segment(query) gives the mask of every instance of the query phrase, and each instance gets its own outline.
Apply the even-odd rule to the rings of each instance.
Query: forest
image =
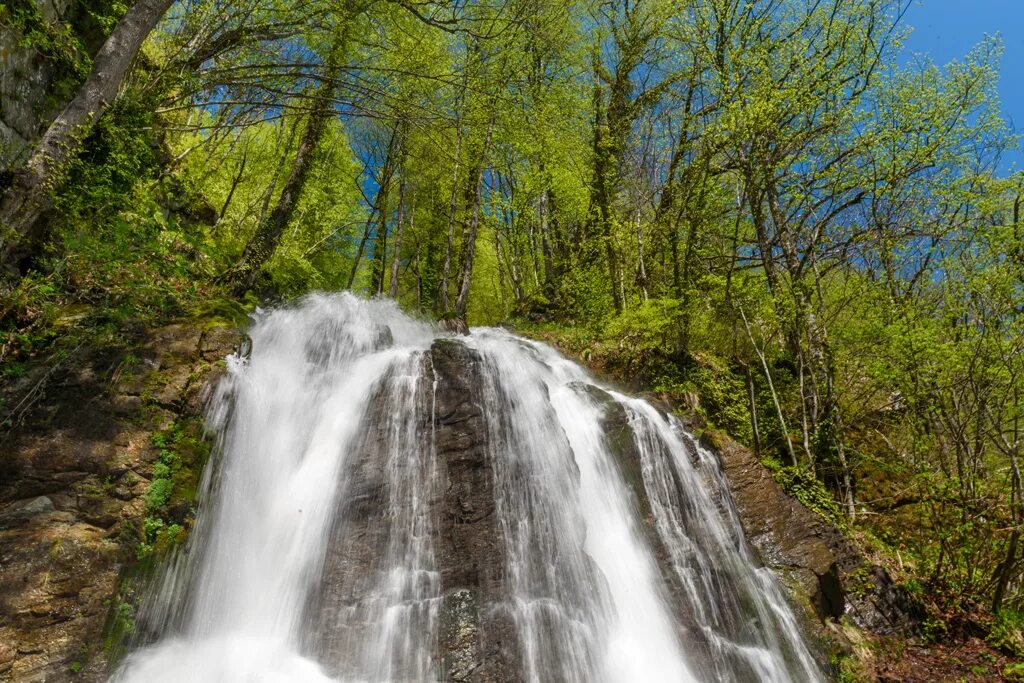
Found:
[[[907,0],[237,0],[93,0],[78,3],[78,18],[50,22],[30,0],[0,2],[0,28],[34,51],[53,75],[36,140],[0,158],[0,372],[13,381],[33,362],[59,363],[84,344],[119,343],[140,327],[216,311],[243,320],[252,309],[322,289],[395,299],[404,310],[451,327],[509,325],[688,410],[753,450],[788,492],[839,526],[928,609],[927,634],[937,639],[964,621],[981,625],[989,644],[1024,657],[1024,222],[1024,171],[1008,171],[1004,156],[1021,142],[1002,116],[997,88],[1002,43],[991,37],[948,65],[905,52]],[[18,420],[19,405],[0,405],[6,429]]]

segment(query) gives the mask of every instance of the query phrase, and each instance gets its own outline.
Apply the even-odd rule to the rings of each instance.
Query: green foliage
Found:
[[[842,512],[831,493],[827,490],[822,482],[810,472],[799,467],[781,466],[777,463],[769,461],[775,481],[782,487],[784,491],[798,500],[807,507],[817,512],[837,526],[845,527],[846,523]]]
[[[1008,664],[1003,668],[1002,673],[1003,677],[1007,680],[1015,683],[1020,682],[1024,682],[1024,663],[1020,662],[1013,662]]]
[[[747,389],[741,376],[705,358],[686,373],[687,380],[699,397],[702,408],[710,422],[715,426],[724,430],[740,442],[750,445],[753,441],[753,435],[750,419]]]
[[[114,652],[123,646],[129,636],[134,633],[136,628],[135,617],[136,609],[134,604],[129,600],[123,599],[128,590],[123,581],[118,591],[119,596],[112,608],[109,616],[104,639],[104,647],[109,652]]]
[[[838,654],[832,657],[832,668],[835,673],[835,680],[839,683],[865,683],[870,680],[870,676],[864,671],[863,665],[858,662],[856,658],[846,654]]]
[[[647,301],[634,308],[630,308],[621,315],[609,321],[605,329],[605,337],[622,348],[627,348],[639,355],[653,351],[660,351],[673,348],[680,308],[679,301],[667,298]]]
[[[167,478],[155,478],[151,483],[147,492],[144,498],[147,510],[154,511],[166,505],[170,498],[173,488],[173,483],[171,479]],[[157,475],[156,469],[153,475]]]
[[[166,551],[184,540],[186,533],[184,524],[187,520],[172,518],[171,505],[180,502],[191,503],[196,493],[195,489],[198,473],[204,465],[210,448],[197,433],[199,426],[192,421],[185,424],[173,423],[167,431],[155,432],[151,435],[151,445],[159,450],[157,459],[153,466],[151,480],[144,498],[147,514],[143,522],[141,539],[136,549],[137,558],[141,560],[147,558],[155,551]]]
[[[1003,651],[1012,656],[1019,658],[1024,658],[1024,612],[1008,609],[1004,609],[996,614],[985,641],[992,646]]]
[[[3,375],[5,379],[12,380],[22,377],[26,372],[26,366],[22,363],[16,362],[12,362],[3,366]]]
[[[948,627],[946,623],[943,619],[935,617],[927,617],[921,624],[921,630],[923,638],[928,642],[935,643],[943,642],[948,637]]]
[[[70,23],[53,24],[45,20],[36,3],[31,0],[9,0],[0,7],[0,25],[15,32],[19,37],[19,47],[34,49],[51,61],[54,67],[53,86],[53,100],[56,105],[71,98],[74,88],[86,78],[91,64],[91,58]]]
[[[43,16],[38,3],[31,0],[8,0],[0,6],[0,27],[16,36],[18,47],[31,49],[48,63],[50,84],[44,104],[44,110],[57,111],[71,99],[90,71],[92,64],[90,51],[95,50],[99,42],[113,27],[127,9],[125,3],[115,0],[80,0],[60,6],[57,18],[50,20]]]

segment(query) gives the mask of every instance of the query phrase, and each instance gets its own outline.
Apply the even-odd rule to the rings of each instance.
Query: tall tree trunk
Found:
[[[387,198],[386,188],[390,182],[393,171],[394,150],[397,138],[397,127],[392,130],[389,140],[379,178],[377,179],[378,189],[365,225],[364,232],[358,246],[353,262],[352,269],[347,284],[347,289],[351,290],[354,284],[373,225],[375,215],[384,212]]]
[[[492,111],[478,169],[475,178],[475,186],[464,252],[464,260],[459,291],[454,310],[456,320],[464,322],[471,284],[482,205],[483,181],[489,149],[492,141],[495,118],[494,112]]]
[[[755,231],[764,273],[770,293],[777,299],[783,295],[776,266],[763,203],[763,190],[754,179],[756,171],[745,172],[745,188],[744,193],[747,200],[753,226]]]
[[[640,288],[645,302],[649,301],[649,294],[647,286],[648,277],[647,272],[644,253],[644,244],[640,209],[637,208],[634,219],[637,241],[638,266],[637,279],[637,283]]]
[[[761,363],[769,388],[780,426],[782,435],[791,464],[795,466],[797,461],[789,435],[780,401],[773,382],[769,366],[765,355],[754,339],[751,328],[742,307],[738,309],[751,345]]]
[[[8,265],[17,249],[31,233],[40,217],[52,204],[52,195],[62,181],[68,163],[78,152],[83,140],[99,117],[114,100],[144,41],[171,5],[174,0],[138,0],[115,27],[95,57],[92,70],[76,95],[52,123],[36,146],[24,168],[18,172],[11,185],[0,199],[0,266]]]
[[[442,272],[442,279],[440,289],[440,313],[445,316],[449,311],[449,290],[454,244],[454,233],[457,220],[458,200],[458,179],[463,137],[461,129],[457,121],[457,131],[455,157],[452,178],[452,190],[450,200],[448,228],[445,255]]]
[[[760,457],[761,453],[760,431],[757,413],[755,387],[753,374],[749,366],[744,363],[743,368],[748,391],[749,407],[753,440],[753,444],[755,456]]]
[[[225,200],[212,227],[212,232],[215,233],[223,220],[230,206],[236,191],[241,182],[247,165],[248,147],[243,152],[242,158],[238,167],[237,172],[233,175],[232,182]]]
[[[374,252],[372,264],[371,292],[379,297],[383,294],[387,249],[388,227],[388,219],[390,210],[389,201],[389,189],[385,186],[379,191],[380,203],[380,210],[378,214],[378,227],[374,242]]]
[[[381,186],[379,193],[380,200],[378,215],[379,220],[374,249],[372,291],[378,296],[383,296],[386,275],[387,254],[390,181],[396,171],[401,168],[402,177],[400,181],[399,194],[398,217],[396,229],[400,231],[403,218],[405,181],[403,164],[404,154],[404,128],[402,123],[397,123],[390,139],[387,163],[392,165],[387,175],[388,183]]]
[[[613,237],[613,212],[612,205],[615,182],[617,159],[613,138],[609,131],[612,125],[609,114],[604,109],[604,89],[599,85],[594,88],[594,101],[595,113],[593,142],[594,164],[594,172],[592,192],[592,223],[596,224],[596,236],[604,250],[613,303],[616,313],[621,313],[623,308],[623,297],[620,289],[621,283],[618,259]]]
[[[253,286],[264,265],[273,254],[296,208],[332,111],[328,103],[332,100],[333,84],[326,80],[317,91],[318,104],[309,117],[288,178],[273,210],[267,218],[261,221],[256,231],[246,246],[239,261],[225,277],[238,295]]]
[[[992,608],[993,613],[997,613],[1001,610],[1007,588],[1010,583],[1016,563],[1022,523],[1024,519],[1022,508],[1022,486],[1021,475],[1015,449],[1010,454],[1012,470],[1011,508],[1014,526],[1010,536],[1005,557],[996,570],[997,581],[993,597]]]
[[[541,242],[541,246],[544,266],[544,278],[542,290],[548,299],[553,298],[553,291],[556,285],[557,271],[553,245],[550,216],[551,208],[551,189],[545,188],[541,193],[538,206]],[[543,164],[541,170],[543,171]]]
[[[389,293],[390,299],[396,299],[398,294],[399,276],[403,231],[407,220],[410,230],[413,226],[413,215],[414,203],[406,213],[406,182],[403,169],[403,174],[399,189],[399,201],[398,214],[393,255]]]

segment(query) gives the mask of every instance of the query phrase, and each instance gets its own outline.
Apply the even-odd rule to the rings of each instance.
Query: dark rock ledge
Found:
[[[912,634],[917,630],[923,615],[906,591],[895,585],[885,569],[873,564],[829,522],[785,493],[751,451],[719,432],[707,432],[701,441],[719,455],[735,503],[748,540],[756,549],[764,562],[784,578],[797,597],[806,601],[823,624],[834,627],[841,619],[848,619],[855,626],[876,635]]]

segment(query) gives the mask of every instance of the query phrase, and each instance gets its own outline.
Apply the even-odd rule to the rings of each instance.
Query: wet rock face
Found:
[[[0,681],[64,681],[76,673],[75,680],[106,680],[105,628],[117,590],[121,569],[135,557],[141,521],[146,514],[143,498],[159,451],[151,444],[151,435],[187,415],[200,412],[204,398],[203,389],[218,359],[233,351],[238,335],[228,330],[201,331],[179,325],[162,328],[146,335],[131,355],[123,350],[99,349],[74,354],[56,366],[32,368],[25,377],[2,388],[6,406],[16,405],[35,386],[39,391],[18,416],[14,430],[0,434],[0,589]]]
[[[150,436],[202,408],[205,388],[216,374],[213,362],[234,350],[241,337],[227,329],[202,332],[180,325],[151,332],[132,359],[122,352],[95,353],[25,378],[23,392],[49,372],[45,397],[26,414],[23,426],[2,438],[0,465],[0,681],[34,681],[73,680],[105,681],[108,661],[101,645],[123,567],[133,561],[145,508],[144,498],[158,453]],[[507,554],[495,511],[495,481],[483,396],[483,369],[480,354],[456,339],[439,339],[418,359],[415,433],[432,466],[425,495],[439,593],[436,617],[440,678],[453,681],[512,682],[524,677],[517,631],[508,608]],[[861,627],[883,634],[914,629],[915,613],[884,571],[870,566],[832,526],[784,494],[750,452],[724,438],[714,440],[749,539],[769,566],[788,577],[810,599],[821,620],[845,616]],[[360,637],[358,622],[349,623],[350,635],[330,631],[339,613],[356,607],[381,571],[389,541],[385,417],[396,408],[384,389],[370,403],[366,431],[344,478],[349,482],[324,563],[322,580],[331,590],[316,591],[307,613],[333,635],[309,646],[327,661]],[[680,624],[687,625],[686,603],[656,531],[628,416],[621,405],[597,387],[586,388],[593,401],[606,407],[601,427],[629,490]]]
[[[748,541],[756,547],[764,562],[783,576],[788,576],[802,594],[810,598],[818,617],[823,620],[847,617],[857,626],[879,635],[915,632],[922,616],[907,594],[896,586],[883,568],[871,565],[832,525],[785,493],[750,451],[720,434],[713,434],[707,440],[720,456]]]
[[[433,566],[439,591],[435,603],[437,642],[429,645],[440,679],[452,681],[520,681],[522,676],[515,626],[502,604],[509,594],[505,581],[505,554],[495,514],[494,475],[488,453],[488,431],[482,404],[479,354],[457,341],[441,339],[420,357],[415,404],[415,432],[421,460],[418,472],[402,475],[414,478],[419,497],[425,498]],[[307,611],[316,635],[308,646],[332,677],[362,677],[361,665],[373,669],[373,662],[359,662],[367,648],[366,635],[379,627],[380,580],[389,570],[392,535],[404,533],[391,522],[404,511],[394,509],[393,488],[401,484],[388,477],[390,450],[402,447],[388,431],[389,420],[400,399],[381,387],[362,419],[364,430],[340,479],[347,486],[340,496],[318,589],[312,591]],[[417,680],[423,676],[405,669],[416,664],[408,652],[395,656],[400,679]],[[411,616],[425,632],[429,618],[420,612]]]
[[[679,638],[690,646],[689,656],[707,670],[711,667],[707,662],[715,656],[700,625],[695,621],[693,612],[688,608],[689,600],[677,574],[671,570],[671,555],[657,530],[655,516],[646,492],[643,474],[643,463],[634,438],[634,433],[624,406],[616,401],[605,391],[593,385],[579,383],[577,387],[585,391],[603,410],[601,426],[610,452],[623,479],[630,491],[632,500],[642,531],[653,554],[661,577],[663,591],[668,598],[673,615],[679,627]]]
[[[505,579],[505,554],[495,514],[494,477],[487,453],[487,426],[480,395],[481,361],[478,354],[457,341],[441,339],[435,342],[430,351],[429,362],[436,389],[430,399],[433,403],[435,449],[444,487],[438,510],[437,558],[444,592],[441,609],[442,639],[440,646],[447,677],[454,681],[516,681],[521,679],[521,667],[515,627],[502,602],[508,594]]]

